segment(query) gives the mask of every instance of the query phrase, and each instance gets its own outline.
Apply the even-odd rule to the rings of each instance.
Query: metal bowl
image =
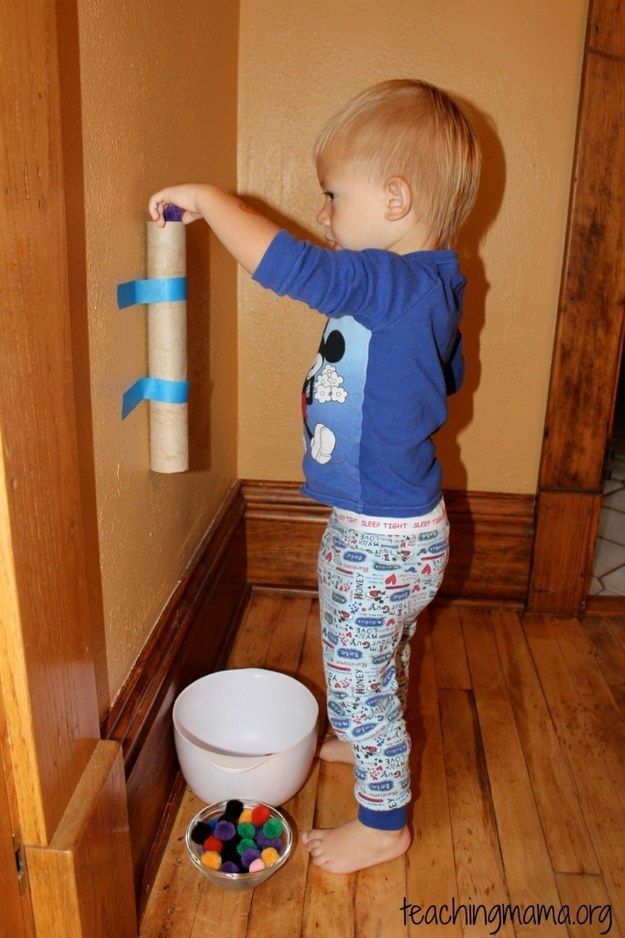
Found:
[[[289,857],[293,848],[293,832],[290,824],[284,814],[277,808],[259,801],[248,801],[241,799],[245,810],[264,804],[269,809],[272,817],[277,817],[282,821],[284,828],[281,839],[284,846],[283,851],[275,864],[253,873],[223,873],[217,870],[210,869],[202,864],[200,858],[203,852],[202,845],[196,843],[191,839],[191,834],[196,824],[202,821],[207,822],[213,818],[217,819],[224,813],[227,804],[226,800],[214,803],[203,808],[189,823],[186,830],[185,840],[190,859],[198,870],[212,883],[223,888],[234,890],[246,890],[255,888],[270,877],[282,867]]]

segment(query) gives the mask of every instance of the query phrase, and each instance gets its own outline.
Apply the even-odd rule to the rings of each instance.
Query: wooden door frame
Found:
[[[537,494],[534,551],[526,606],[527,612],[580,616],[584,611],[590,583],[603,494],[602,476],[607,442],[611,434],[622,352],[625,303],[625,273],[621,268],[625,234],[625,122],[621,103],[625,98],[625,27],[619,0],[590,0],[583,63],[567,232]]]
[[[28,915],[38,935],[129,936],[137,933],[123,758],[119,743],[100,739],[85,551],[84,506],[79,464],[71,318],[57,19],[55,3],[21,1],[4,5],[0,25],[3,71],[0,87],[0,180],[5,198],[0,218],[0,240],[4,279],[0,316],[3,355],[0,370],[0,709],[7,723],[0,741],[12,831],[23,861]],[[76,9],[73,0],[59,0],[59,6]]]

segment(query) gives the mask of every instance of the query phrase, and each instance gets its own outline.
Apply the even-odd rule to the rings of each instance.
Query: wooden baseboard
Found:
[[[609,617],[620,617],[625,618],[625,596],[611,595],[590,595],[586,600],[583,616]]]
[[[178,771],[171,716],[174,700],[184,687],[205,674],[224,667],[249,595],[246,578],[245,505],[239,481],[231,489],[161,617],[120,693],[101,724],[101,737],[120,741],[123,749],[137,905],[140,909],[151,886],[151,876],[158,865],[163,839],[163,812],[172,794]]]
[[[440,600],[453,599],[524,603],[527,593],[534,532],[535,496],[500,493],[450,491],[443,493],[451,526],[450,558],[440,596]],[[247,553],[247,581],[250,585],[284,588],[316,589],[316,560],[321,536],[331,509],[299,494],[300,483],[242,480],[242,490],[246,505]]]

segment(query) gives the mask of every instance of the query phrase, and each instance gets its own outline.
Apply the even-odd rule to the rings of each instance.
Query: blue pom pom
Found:
[[[212,833],[215,829],[218,823],[218,821],[216,818],[212,818],[208,821],[208,825]]]

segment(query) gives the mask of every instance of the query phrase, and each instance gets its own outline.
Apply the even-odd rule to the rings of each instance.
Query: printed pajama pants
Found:
[[[339,739],[350,743],[354,753],[355,798],[358,803],[358,819],[369,827],[392,830],[405,826],[411,793],[408,762],[411,745],[405,718],[411,638],[415,632],[419,613],[432,601],[442,582],[449,555],[449,526],[443,497],[429,514],[409,519],[377,519],[334,508],[321,540],[317,563],[323,657],[329,721]]]

